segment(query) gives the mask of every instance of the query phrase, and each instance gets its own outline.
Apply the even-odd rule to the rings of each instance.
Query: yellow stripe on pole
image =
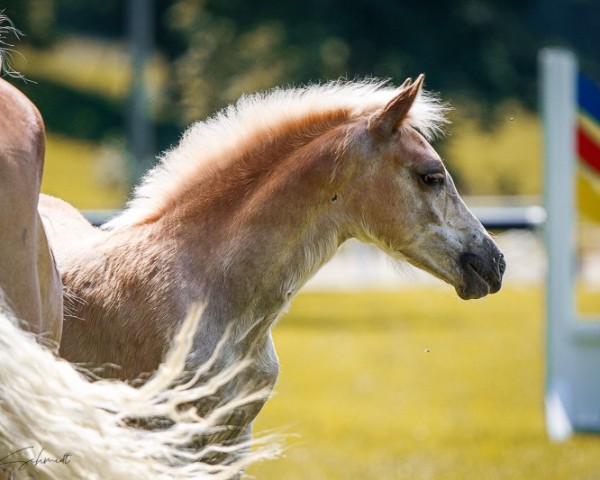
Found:
[[[600,178],[581,165],[577,169],[577,201],[579,213],[582,215],[583,219],[597,223],[600,223]]]

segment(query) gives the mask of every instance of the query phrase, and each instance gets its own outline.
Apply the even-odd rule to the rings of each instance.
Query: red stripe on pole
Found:
[[[600,146],[593,141],[581,128],[577,128],[577,148],[580,159],[583,161],[596,172],[600,174]]]

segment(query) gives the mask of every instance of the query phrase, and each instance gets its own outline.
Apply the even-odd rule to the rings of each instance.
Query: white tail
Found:
[[[15,478],[58,479],[228,479],[238,474],[251,463],[275,455],[278,447],[272,439],[263,439],[259,448],[251,451],[249,443],[232,446],[208,445],[203,451],[193,452],[184,448],[192,438],[209,435],[217,427],[219,419],[227,418],[233,410],[257,399],[263,392],[246,395],[218,409],[206,417],[200,419],[194,409],[183,405],[208,396],[242,370],[244,363],[217,375],[202,386],[173,387],[174,382],[181,376],[201,311],[198,307],[189,315],[164,362],[154,376],[139,390],[117,380],[88,381],[67,362],[56,357],[37,343],[34,337],[18,328],[17,321],[7,308],[3,306],[0,310],[0,469],[11,470]],[[125,418],[164,417],[174,422],[171,427],[159,430],[146,430],[127,425]],[[226,465],[211,465],[200,461],[208,452],[235,453],[236,460]]]
[[[12,36],[18,39],[21,34],[19,30],[15,28],[11,20],[0,12],[0,75],[6,75],[18,78],[23,78],[21,74],[13,70],[10,65],[10,57],[13,52],[11,47],[13,46],[8,39]]]

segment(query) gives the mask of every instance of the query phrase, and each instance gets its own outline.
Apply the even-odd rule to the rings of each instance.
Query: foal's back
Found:
[[[44,222],[64,285],[65,318],[59,354],[68,361],[102,368],[101,376],[132,380],[157,368],[180,322],[187,313],[178,300],[181,291],[185,290],[181,283],[173,280],[173,256],[165,242],[152,243],[148,237],[154,238],[152,229],[140,229],[133,232],[108,231],[92,226],[72,205],[53,197],[41,195],[39,209]]]
[[[65,201],[42,193],[39,200],[38,210],[43,223],[60,272],[62,267],[71,256],[79,251],[83,251],[95,242],[99,242],[106,236],[106,232],[92,226],[79,211]]]

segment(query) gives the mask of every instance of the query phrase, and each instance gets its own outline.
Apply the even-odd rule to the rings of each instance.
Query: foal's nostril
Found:
[[[499,255],[498,262],[498,270],[501,277],[505,272],[506,268],[506,261],[504,256],[501,252]]]
[[[500,281],[506,269],[506,263],[505,258],[503,254],[492,239],[488,238],[486,241],[487,248],[492,261],[495,267],[494,269],[498,276]]]

